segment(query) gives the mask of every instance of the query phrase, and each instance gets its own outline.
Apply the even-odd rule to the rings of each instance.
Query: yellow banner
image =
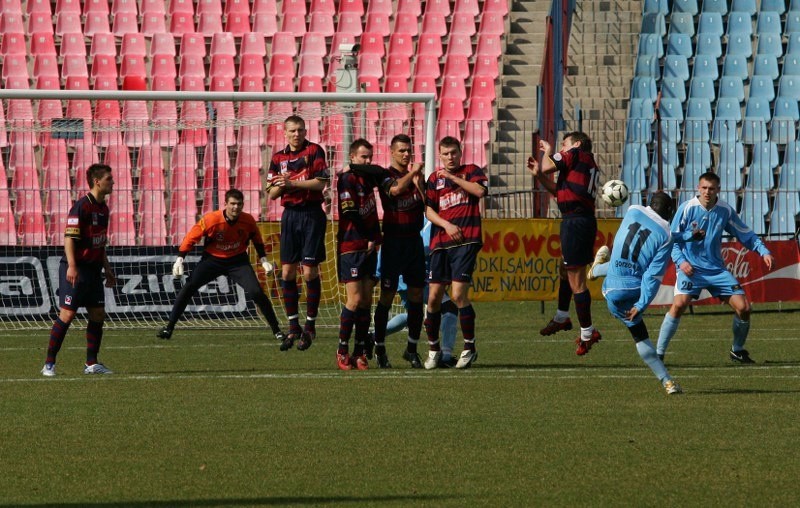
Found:
[[[473,279],[473,288],[470,298],[475,301],[506,301],[525,300],[548,301],[557,299],[559,280],[558,270],[561,260],[561,248],[559,234],[561,220],[547,219],[484,219],[482,223],[484,246],[479,254]],[[620,223],[621,219],[598,219],[598,234],[594,240],[595,250],[603,245],[612,246],[615,233]],[[594,299],[600,297],[601,280],[588,283]]]

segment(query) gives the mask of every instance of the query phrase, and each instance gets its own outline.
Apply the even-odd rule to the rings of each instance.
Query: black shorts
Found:
[[[397,290],[400,275],[405,283],[408,287],[421,288],[425,286],[426,273],[424,248],[422,239],[418,234],[415,238],[384,238],[384,243],[380,252],[381,260],[380,281],[382,290]]]
[[[78,265],[78,278],[74,287],[66,279],[68,264],[66,260],[62,258],[59,267],[59,283],[58,292],[60,308],[65,308],[76,312],[80,307],[93,308],[105,306],[105,291],[101,265]]]
[[[477,255],[481,249],[481,245],[476,243],[454,247],[447,249],[437,249],[431,253],[430,262],[430,269],[428,279],[429,283],[471,282],[476,262]]]
[[[281,219],[280,246],[280,259],[283,264],[300,264],[310,266],[316,266],[326,260],[325,239],[327,219],[319,203],[310,205],[284,208]]]
[[[597,231],[597,219],[593,216],[565,216],[562,220],[560,230],[560,236],[563,264],[568,269],[586,266],[592,263],[594,258],[594,247]]]
[[[338,255],[338,276],[341,283],[355,282],[370,278],[374,280],[377,266],[377,252],[373,250],[370,254],[365,251],[342,254]]]

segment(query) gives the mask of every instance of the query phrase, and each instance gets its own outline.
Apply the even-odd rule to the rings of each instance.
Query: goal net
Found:
[[[0,329],[48,328],[58,311],[58,266],[62,255],[66,216],[73,202],[89,191],[84,170],[94,162],[110,164],[116,185],[108,200],[111,211],[107,252],[119,283],[106,291],[107,324],[111,327],[154,327],[166,321],[176,295],[187,277],[175,280],[170,272],[179,244],[200,215],[222,207],[227,189],[238,188],[245,194],[245,211],[254,215],[261,224],[269,259],[278,267],[274,273],[265,273],[251,252],[254,267],[281,320],[285,323],[279,269],[280,202],[270,200],[264,190],[271,155],[286,145],[282,121],[293,113],[305,119],[309,140],[320,143],[326,150],[334,189],[351,141],[362,136],[375,146],[373,163],[389,165],[388,143],[394,134],[407,133],[413,140],[416,160],[433,167],[434,111],[432,94],[266,93],[0,90],[0,317]],[[178,328],[266,327],[265,321],[241,288],[222,276],[202,288],[189,304]],[[326,240],[327,260],[320,267],[323,291],[317,326],[337,327],[345,292],[336,275],[335,234],[337,226],[336,193],[327,188],[329,221]],[[199,245],[186,258],[187,274],[200,259],[202,249]],[[302,317],[305,286],[300,282]],[[86,318],[82,308],[78,319]]]

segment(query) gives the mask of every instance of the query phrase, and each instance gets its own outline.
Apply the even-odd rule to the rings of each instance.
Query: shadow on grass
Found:
[[[352,504],[366,503],[370,505],[383,502],[440,502],[453,497],[441,495],[388,495],[386,496],[358,497],[350,496],[287,496],[223,499],[162,500],[158,501],[129,501],[107,502],[73,502],[36,504],[24,505],[27,508],[68,508],[72,507],[105,508],[194,507],[211,507],[264,506],[290,506],[294,505],[305,506],[314,506],[322,504],[337,504],[341,503]],[[16,504],[0,504],[0,508],[13,506],[18,507],[22,505]]]
[[[774,389],[759,389],[737,388],[711,388],[713,389],[701,390],[691,390],[692,395],[721,395],[725,394],[736,395],[753,395],[789,393],[800,393],[800,389],[782,389],[778,388]]]

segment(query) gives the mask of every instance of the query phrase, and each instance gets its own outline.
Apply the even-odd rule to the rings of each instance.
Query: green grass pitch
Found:
[[[179,327],[170,342],[155,339],[155,329],[106,332],[100,359],[117,372],[111,376],[83,376],[84,330],[71,329],[59,358],[57,378],[45,379],[40,374],[48,332],[4,332],[0,345],[0,506],[178,507],[301,506],[692,506],[797,505],[800,472],[798,420],[800,384],[799,311],[756,306],[748,346],[756,366],[735,366],[728,359],[732,315],[722,307],[704,307],[686,315],[667,355],[667,366],[686,394],[669,398],[639,358],[627,331],[609,316],[603,302],[594,302],[593,313],[604,338],[585,358],[574,355],[573,331],[543,338],[537,333],[555,309],[537,302],[476,303],[479,359],[471,370],[412,371],[400,357],[404,344],[400,335],[389,337],[391,371],[343,372],[335,370],[336,329],[324,329],[310,351],[279,352],[276,340],[257,330],[190,331]],[[650,309],[646,320],[654,341],[665,309]]]

